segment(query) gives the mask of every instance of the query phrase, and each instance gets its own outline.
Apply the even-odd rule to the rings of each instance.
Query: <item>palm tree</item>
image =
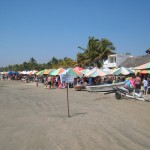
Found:
[[[89,65],[90,67],[93,63],[94,58],[95,60],[95,54],[97,50],[98,46],[98,41],[100,40],[93,38],[95,37],[89,37],[89,42],[88,40],[87,48],[83,48],[79,46],[78,48],[79,48],[85,52],[81,53],[78,53],[77,56],[77,60],[80,64],[79,60],[81,59],[82,63],[83,63],[84,60],[84,65]],[[80,58],[78,58],[79,56]]]
[[[89,37],[89,42],[88,40],[87,48],[77,47],[84,51],[83,53],[78,53],[77,56],[77,61],[79,64],[92,66],[93,65],[99,67],[101,67],[103,63],[103,60],[107,59],[108,55],[113,53],[112,50],[115,50],[115,46],[114,48],[112,41],[111,43],[108,39],[103,39],[99,40],[94,38],[95,37]]]
[[[99,46],[97,52],[96,50],[96,55],[94,56],[96,56],[94,60],[94,62],[97,66],[101,67],[103,65],[103,61],[107,59],[108,57],[108,55],[113,54],[114,54],[115,47],[114,47],[112,42],[111,42],[107,39],[102,39],[98,42],[99,44],[98,43]]]

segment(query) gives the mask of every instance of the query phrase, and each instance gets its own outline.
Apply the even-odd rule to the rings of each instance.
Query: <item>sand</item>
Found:
[[[150,150],[150,102],[145,102],[131,99],[115,100],[114,94],[106,95],[102,93],[92,93],[85,91],[76,91],[73,89],[69,89],[70,115],[72,117],[68,117],[67,108],[67,89],[44,89],[44,85],[40,84],[38,88],[35,85],[35,83],[24,83],[20,81],[0,81],[0,150]]]

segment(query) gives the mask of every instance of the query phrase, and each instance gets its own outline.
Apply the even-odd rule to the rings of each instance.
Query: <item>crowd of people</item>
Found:
[[[133,74],[127,77],[128,76],[115,76],[111,75],[103,77],[97,76],[99,77],[85,77],[84,75],[81,77],[75,77],[73,83],[70,84],[70,87],[74,87],[78,85],[87,86],[97,85],[108,84],[116,83],[121,82],[125,82],[125,88],[135,89],[139,89],[144,91],[144,94],[146,94],[150,85],[150,75],[145,75],[137,73],[137,75]],[[33,76],[26,75],[28,76],[11,75],[11,76],[6,75],[2,75],[1,78],[3,80],[14,79],[19,80],[23,80],[27,83],[33,81],[31,82],[35,82],[38,88],[39,82],[44,84],[46,89],[57,88],[65,88],[67,87],[67,83],[61,81],[60,77],[59,75],[55,76],[47,75],[41,76],[31,75]]]
[[[144,76],[139,74],[138,72],[137,75],[135,75],[133,74],[130,78],[126,79],[125,84],[125,88],[130,89],[144,90],[143,91],[144,94],[146,95],[148,92],[148,88],[150,85],[150,76],[148,75]]]

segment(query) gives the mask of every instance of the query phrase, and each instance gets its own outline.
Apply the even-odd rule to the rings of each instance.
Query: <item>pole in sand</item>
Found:
[[[66,84],[68,84],[67,87],[67,100],[68,112],[68,117],[70,117],[69,106],[69,100],[68,95],[69,83]]]

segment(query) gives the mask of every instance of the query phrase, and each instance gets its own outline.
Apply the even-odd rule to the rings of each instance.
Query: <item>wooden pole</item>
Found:
[[[67,100],[68,112],[68,117],[70,117],[69,106],[69,101],[68,94],[69,84],[68,82],[67,89]]]

